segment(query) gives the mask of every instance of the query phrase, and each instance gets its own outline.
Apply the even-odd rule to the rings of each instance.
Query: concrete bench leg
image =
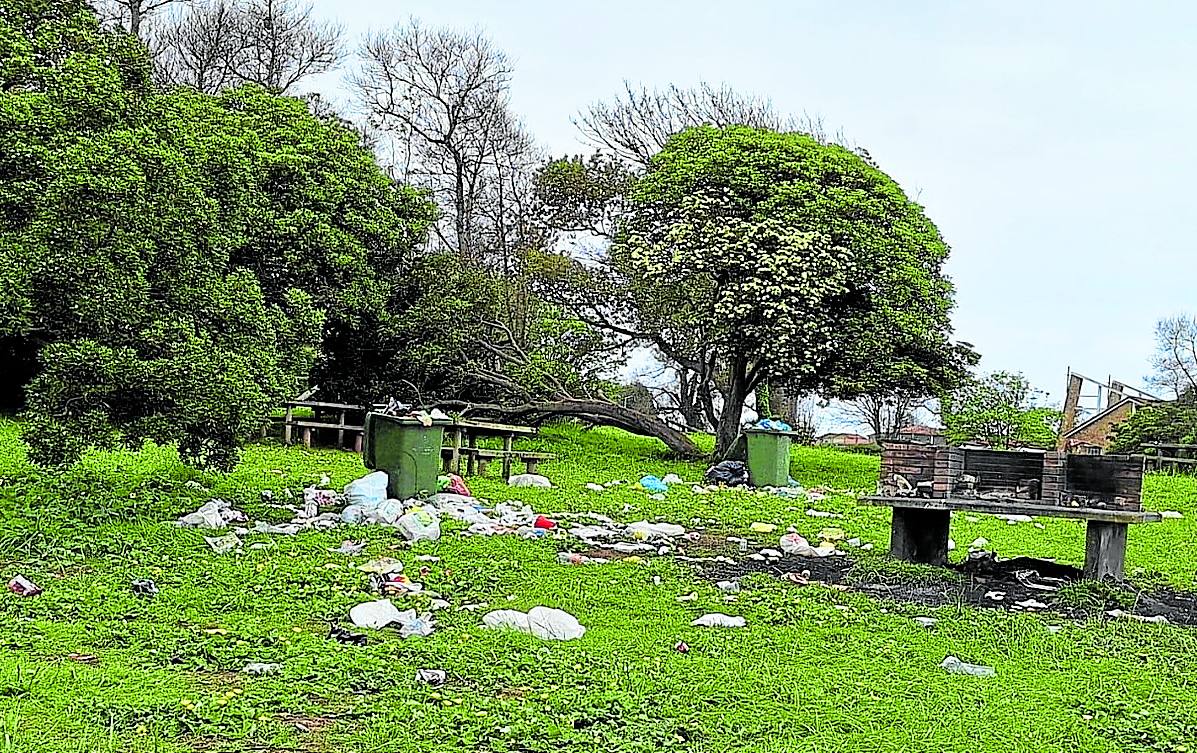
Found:
[[[1108,576],[1121,581],[1124,575],[1124,566],[1128,529],[1128,524],[1091,520],[1087,522],[1086,537],[1086,553],[1083,573],[1086,578],[1100,580]]]
[[[893,512],[890,551],[891,555],[904,561],[937,565],[943,565],[947,563],[950,511],[942,510],[928,510],[894,507]]]
[[[526,459],[526,465],[527,473],[532,474],[536,474],[539,462],[539,459]]]
[[[489,463],[489,459],[477,458],[477,476],[485,476],[487,467]]]

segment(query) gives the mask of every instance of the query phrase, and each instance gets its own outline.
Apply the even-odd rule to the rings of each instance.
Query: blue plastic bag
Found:
[[[654,493],[664,493],[668,492],[668,487],[661,479],[656,476],[650,475],[646,475],[640,479],[639,483],[645,490]]]

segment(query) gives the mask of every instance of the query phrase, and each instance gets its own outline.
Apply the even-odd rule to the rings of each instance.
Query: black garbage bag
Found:
[[[725,460],[709,468],[706,472],[704,478],[706,484],[713,485],[722,485],[730,487],[749,485],[749,475],[746,463],[735,460]]]

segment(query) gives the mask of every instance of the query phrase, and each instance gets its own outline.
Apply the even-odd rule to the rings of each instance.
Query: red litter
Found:
[[[23,597],[35,596],[42,593],[44,590],[22,575],[18,575],[8,582],[8,588],[11,592]]]
[[[557,525],[555,522],[543,516],[537,516],[534,522],[534,527],[538,529],[554,529]]]
[[[674,647],[676,652],[685,654],[689,652],[689,646],[684,642],[680,641]]]

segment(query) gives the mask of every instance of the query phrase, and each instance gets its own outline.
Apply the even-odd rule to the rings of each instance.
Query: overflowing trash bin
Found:
[[[423,421],[415,417],[395,416],[372,412],[365,417],[363,437],[363,461],[369,469],[385,471],[388,475],[387,494],[390,499],[404,500],[437,492],[445,421]]]
[[[754,487],[786,487],[790,482],[790,444],[795,432],[761,425],[762,423],[745,430],[747,441],[747,462],[750,480]]]

